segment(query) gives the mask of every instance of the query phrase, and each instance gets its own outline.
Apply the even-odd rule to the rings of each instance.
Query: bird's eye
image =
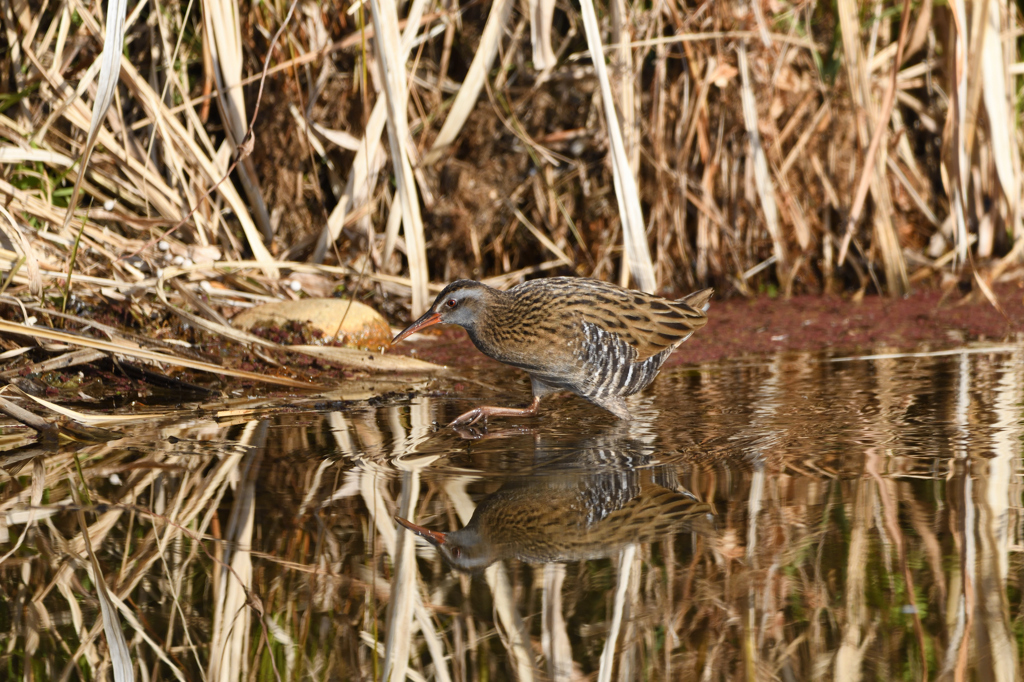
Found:
[[[456,547],[452,549],[452,554],[453,558],[457,559],[461,557],[461,550]]]
[[[450,299],[445,303],[446,307],[451,308],[455,308],[459,302],[455,299]]]

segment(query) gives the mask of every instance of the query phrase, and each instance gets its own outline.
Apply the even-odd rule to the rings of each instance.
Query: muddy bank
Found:
[[[933,349],[952,348],[970,341],[1018,339],[1024,332],[1024,282],[999,286],[995,291],[1006,318],[980,295],[965,296],[932,290],[916,292],[902,299],[867,297],[859,302],[832,296],[796,296],[789,299],[762,297],[751,299],[736,298],[713,301],[707,326],[688,341],[669,359],[666,367],[759,356],[777,351],[829,351],[847,353],[918,348]],[[465,332],[458,328],[446,328],[432,335],[421,335],[391,351],[454,367],[483,366],[496,363],[475,350]]]
[[[860,301],[825,296],[713,300],[707,325],[670,357],[666,368],[765,356],[780,351],[826,351],[843,354],[953,348],[972,341],[1000,341],[1024,339],[1024,284],[1004,284],[995,290],[1006,318],[983,298],[928,290],[898,300],[873,296]],[[270,377],[291,378],[308,384],[308,391],[277,387],[262,381],[169,366],[157,371],[126,358],[94,360],[73,366],[47,366],[52,354],[39,349],[7,360],[0,375],[0,382],[9,382],[38,397],[92,409],[143,409],[160,405],[209,400],[218,395],[254,394],[266,399],[302,395],[333,396],[340,400],[361,400],[406,389],[414,378],[368,367],[348,367],[308,355],[203,343],[203,338],[194,338],[193,355],[225,366]],[[391,355],[400,354],[457,369],[502,367],[476,350],[462,328],[446,327],[415,336],[387,352]],[[13,339],[0,342],[0,350],[9,350],[24,342]],[[286,343],[308,343],[304,338],[288,336],[276,340]],[[417,375],[419,380],[446,375],[429,372]],[[365,356],[383,362],[380,354],[366,350]]]

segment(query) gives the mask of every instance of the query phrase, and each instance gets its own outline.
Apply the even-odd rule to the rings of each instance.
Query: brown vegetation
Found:
[[[263,301],[344,292],[372,301],[396,320],[421,311],[441,283],[468,276],[503,287],[538,274],[578,274],[678,292],[712,284],[722,293],[904,292],[915,286],[993,284],[1021,274],[1020,9],[1009,3],[702,2],[610,3],[409,3],[400,21],[393,2],[155,3],[1,0],[0,68],[0,379],[14,384],[23,373],[53,377],[29,403],[84,420],[42,396],[89,399],[75,368],[102,360],[98,382],[129,392],[126,358],[296,388],[307,386],[310,362],[423,374],[437,369],[409,359],[295,343],[302,329],[263,339],[229,325],[236,311]],[[519,610],[513,595],[558,594],[566,571],[495,570],[484,588],[416,560],[411,535],[395,535],[392,514],[465,524],[473,511],[466,480],[433,476],[426,465],[451,455],[460,473],[523,466],[492,452],[424,445],[435,414],[427,402],[315,416],[309,429],[238,398],[201,404],[215,419],[161,431],[148,427],[120,445],[98,425],[153,418],[129,395],[114,404],[140,409],[39,430],[72,446],[36,448],[23,430],[4,427],[1,483],[4,668],[23,679],[98,678],[145,666],[152,678],[298,678],[309,672],[364,679],[405,671],[494,679],[503,655],[527,678],[546,637],[561,637],[544,661],[565,660],[569,629],[529,623],[538,600]],[[644,546],[585,568],[563,597],[574,626],[570,658],[586,672],[675,679],[682,668],[711,679],[859,674],[1011,679],[1020,643],[1018,532],[1019,357],[964,356],[909,378],[884,360],[859,375],[835,372],[809,411],[800,382],[825,366],[776,358],[768,371],[737,367],[737,386],[691,375],[677,379],[674,396],[702,393],[704,413],[657,442],[679,481],[721,504],[721,538]],[[720,441],[738,415],[761,429],[743,443]],[[369,391],[346,380],[336,406]],[[914,408],[956,428],[952,436],[920,418]],[[168,392],[197,398],[203,388],[177,383]],[[253,356],[224,353],[224,343],[246,344]],[[846,423],[827,407],[849,399]],[[970,441],[995,413],[1000,426]],[[913,405],[909,390],[922,390],[932,401]],[[729,467],[750,454],[761,468]],[[288,505],[262,504],[283,490]],[[479,498],[494,486],[472,480]],[[777,402],[783,385],[796,405]]]
[[[176,265],[252,260],[259,293],[280,297],[295,260],[402,315],[391,299],[422,307],[432,294],[425,286],[465,276],[508,284],[530,274],[575,273],[682,291],[709,284],[744,294],[780,288],[787,293],[876,289],[901,294],[915,282],[967,276],[978,263],[991,281],[1018,265],[1020,173],[1017,69],[1019,12],[1017,7],[971,3],[965,16],[926,0],[901,17],[899,4],[660,4],[650,10],[613,1],[602,20],[614,102],[607,102],[588,48],[594,44],[577,6],[542,0],[532,20],[502,4],[413,5],[424,40],[411,47],[403,109],[372,114],[390,77],[383,69],[397,31],[386,15],[343,4],[304,5],[284,24],[290,6],[242,5],[235,15],[213,2],[130,14],[115,106],[97,123],[98,147],[86,171],[76,217],[65,220],[95,88],[72,94],[98,56],[100,17],[63,4],[10,4],[3,47],[0,190],[9,214],[0,219],[8,293],[31,292],[61,306],[104,305],[127,298],[136,321],[149,317],[156,274]],[[193,270],[191,289],[205,278],[222,288],[216,307],[230,316],[241,284],[224,267]],[[412,183],[385,158],[395,125],[409,130]],[[636,196],[615,189],[614,174],[622,172],[606,120],[617,111],[624,159],[636,181]],[[256,102],[253,150],[221,184]],[[627,215],[638,198],[645,237]],[[388,220],[402,204],[423,217]],[[279,28],[283,36],[269,54],[270,39]],[[623,243],[634,253],[625,272]],[[260,101],[262,65],[270,66]]]

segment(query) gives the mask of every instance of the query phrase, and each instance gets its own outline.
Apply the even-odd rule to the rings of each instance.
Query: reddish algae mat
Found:
[[[881,350],[940,349],[957,347],[967,342],[1017,340],[1024,332],[1024,283],[998,285],[994,290],[1002,313],[977,291],[967,296],[935,290],[922,290],[899,300],[870,295],[858,302],[834,296],[808,295],[788,299],[763,297],[747,299],[712,300],[708,323],[672,355],[665,367],[704,363],[784,351],[876,352]],[[410,355],[436,363],[452,366],[481,366],[495,362],[475,350],[465,331],[451,326],[433,334],[429,333],[389,351]]]

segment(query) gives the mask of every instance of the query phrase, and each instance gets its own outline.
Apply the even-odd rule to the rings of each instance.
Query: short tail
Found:
[[[687,304],[693,308],[707,312],[710,306],[709,302],[714,292],[713,288],[709,288],[694,292],[677,301]]]

